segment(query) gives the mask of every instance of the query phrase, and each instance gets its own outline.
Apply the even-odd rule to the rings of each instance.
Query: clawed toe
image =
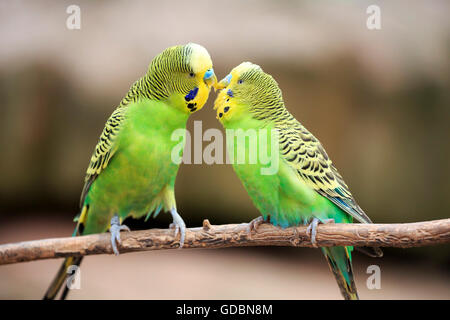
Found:
[[[173,236],[177,237],[178,233],[180,233],[180,248],[182,248],[185,240],[186,227],[184,222],[180,215],[177,213],[176,209],[172,209],[171,212],[173,219],[173,223],[169,224],[169,228],[175,228],[175,235]]]
[[[312,222],[308,225],[307,229],[307,233],[310,237],[311,238],[311,242],[314,246],[316,245],[316,241],[317,227],[320,221],[319,219],[315,218],[313,218]]]
[[[317,229],[318,224],[320,223],[324,224],[333,223],[335,222],[334,219],[328,219],[320,220],[317,218],[313,218],[311,222],[308,226],[306,231],[307,235],[311,237],[311,242],[315,247],[317,243],[316,241]]]
[[[248,233],[252,233],[252,231],[256,231],[256,230],[259,226],[265,222],[263,217],[261,216],[258,217],[252,220],[248,223],[247,231]]]
[[[125,225],[121,225],[120,223],[120,219],[116,214],[111,220],[110,232],[111,234],[111,243],[113,251],[115,255],[119,255],[119,252],[117,247],[117,243],[121,244],[120,231],[124,230],[126,231],[130,231],[129,227]]]
[[[176,237],[178,235],[179,229],[180,228],[179,225],[175,224],[176,223],[172,223],[169,225],[169,229],[175,229],[175,233],[174,236]]]

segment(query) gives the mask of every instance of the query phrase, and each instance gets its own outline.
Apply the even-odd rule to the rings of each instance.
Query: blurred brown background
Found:
[[[70,235],[73,227],[72,218],[78,211],[78,202],[86,167],[105,121],[133,82],[144,74],[151,58],[168,46],[192,42],[205,46],[211,54],[217,76],[221,79],[236,65],[246,60],[259,64],[280,83],[288,109],[319,138],[343,175],[360,205],[373,220],[380,223],[407,222],[447,218],[450,211],[450,124],[450,25],[448,1],[349,1],[343,2],[321,1],[194,1],[155,2],[149,1],[0,1],[0,94],[2,101],[0,123],[0,243]],[[119,257],[88,257],[82,265],[82,290],[73,293],[73,298],[312,298],[340,298],[339,291],[320,251],[311,249],[252,248],[243,250],[192,250],[130,254]],[[412,249],[387,249],[384,259],[371,259],[356,253],[354,263],[361,298],[450,298],[450,249],[446,246]],[[249,221],[258,215],[230,165],[182,165],[177,179],[176,192],[179,210],[188,226],[197,226],[207,217],[213,224]],[[55,260],[20,264],[0,267],[0,298],[40,298],[60,263]],[[203,128],[221,128],[211,107],[216,94],[212,93],[206,107],[189,121],[203,120]],[[381,265],[382,290],[366,290],[366,268],[371,264]],[[81,30],[68,30],[66,7],[75,3],[81,7]],[[381,30],[368,30],[366,9],[372,3],[381,7]],[[155,221],[126,221],[133,228],[167,227],[170,215],[160,215]]]

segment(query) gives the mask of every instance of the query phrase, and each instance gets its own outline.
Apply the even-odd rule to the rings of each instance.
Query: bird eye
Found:
[[[194,77],[196,75],[192,72],[190,72],[189,75],[190,77]]]
[[[238,84],[242,84],[243,82],[243,80],[241,78],[239,81],[238,79]]]

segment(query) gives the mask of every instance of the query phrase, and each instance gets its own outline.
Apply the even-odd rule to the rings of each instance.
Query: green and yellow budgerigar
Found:
[[[80,203],[81,211],[76,219],[77,223],[73,236],[104,232],[110,229],[113,249],[117,255],[116,241],[120,242],[120,230],[129,229],[120,222],[130,216],[136,218],[158,214],[161,210],[170,211],[175,229],[175,235],[180,234],[180,248],[183,244],[185,235],[185,223],[177,212],[174,191],[174,185],[179,165],[171,160],[172,149],[180,143],[171,139],[172,133],[178,129],[185,129],[189,115],[201,109],[207,101],[211,87],[217,82],[210,56],[206,49],[199,45],[191,43],[168,48],[154,58],[151,62],[147,73],[133,84],[131,88],[107,121],[91,159],[86,175]],[[71,265],[79,265],[82,257],[73,257],[66,259],[46,293],[44,298],[53,299],[65,282],[67,269]],[[67,286],[62,295],[63,299],[68,291]]]
[[[255,205],[262,216],[250,222],[250,230],[265,221],[282,227],[295,226],[301,224],[309,224],[308,231],[311,237],[311,241],[315,243],[317,224],[333,222],[340,223],[350,223],[355,219],[362,223],[371,223],[370,219],[357,204],[342,177],[338,172],[319,141],[298,121],[293,117],[285,107],[280,88],[275,80],[257,65],[244,61],[216,86],[221,90],[215,102],[217,117],[227,131],[227,144],[233,167]],[[347,299],[358,299],[352,268],[352,247],[329,247],[321,248],[337,281],[343,296]],[[268,171],[268,163],[260,158],[265,151],[276,164],[276,170]],[[253,130],[255,139],[258,148],[252,148],[250,137]],[[235,142],[239,139],[238,131],[244,135],[245,142],[240,144]],[[233,155],[241,156],[245,155],[245,161],[237,161]],[[375,247],[373,255],[382,256],[381,250]],[[258,159],[253,163],[249,159]],[[232,130],[235,135],[228,135]],[[229,137],[235,140],[230,143]],[[263,145],[266,150],[261,152]]]

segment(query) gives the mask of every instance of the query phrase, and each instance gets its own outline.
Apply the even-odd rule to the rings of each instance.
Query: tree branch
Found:
[[[407,248],[441,244],[450,242],[450,219],[423,222],[398,224],[332,224],[320,225],[317,229],[317,245],[322,247],[337,246],[363,246],[394,247]],[[254,246],[278,246],[313,247],[307,234],[305,226],[293,227],[283,229],[267,224],[263,224],[250,234],[247,231],[248,224],[210,225],[208,220],[204,220],[203,227],[187,228],[184,248],[216,248]],[[7,264],[44,259],[99,254],[111,254],[112,252],[109,233],[83,236],[40,240],[0,245],[0,264]],[[173,249],[179,247],[179,237],[174,238],[174,230],[166,229],[151,229],[142,231],[125,232],[121,234],[122,242],[119,248],[121,253],[152,250]]]

